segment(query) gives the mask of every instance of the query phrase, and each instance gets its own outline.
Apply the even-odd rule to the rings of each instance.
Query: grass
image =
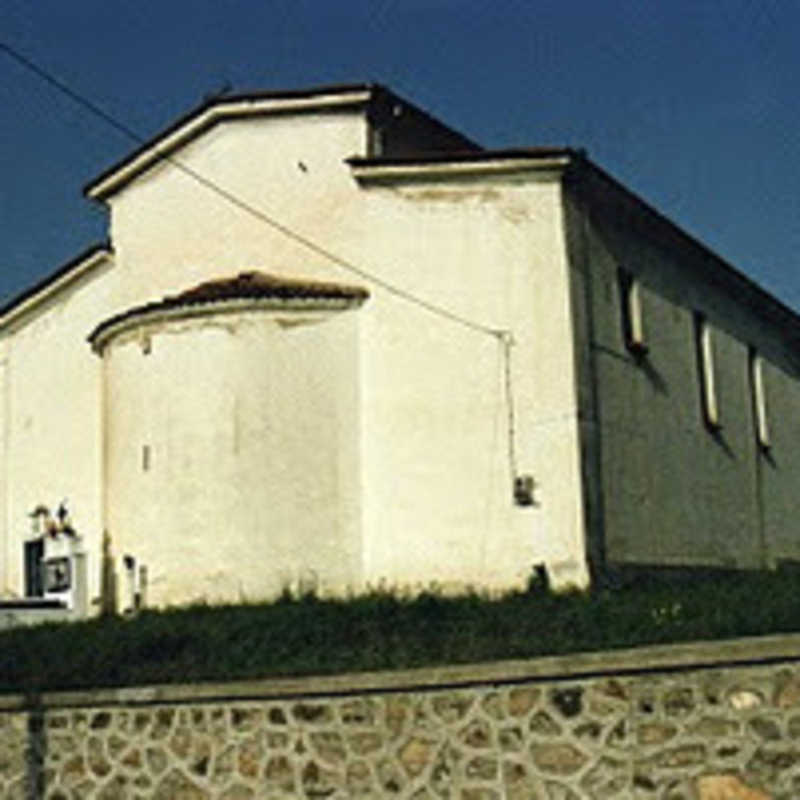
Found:
[[[306,675],[487,661],[627,647],[639,645],[800,631],[800,596],[797,576],[790,572],[706,576],[703,580],[682,583],[654,577],[611,590],[558,595],[534,588],[491,599],[476,593],[449,598],[432,591],[410,598],[379,591],[348,599],[321,599],[311,594],[295,597],[286,594],[273,603],[144,611],[133,619],[108,618],[76,623],[20,628],[0,633],[0,691],[5,692]]]

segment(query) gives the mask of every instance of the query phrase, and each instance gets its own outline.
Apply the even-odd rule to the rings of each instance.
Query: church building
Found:
[[[87,185],[86,196],[109,209],[109,237],[0,308],[0,598],[50,597],[80,572],[88,577],[88,609],[266,599],[288,588],[342,594],[374,587],[502,590],[522,586],[538,571],[556,588],[585,587],[606,573],[629,567],[769,569],[800,558],[800,539],[794,531],[800,505],[800,317],[575,150],[566,148],[486,150],[381,86],[368,84],[216,97],[191,112]]]

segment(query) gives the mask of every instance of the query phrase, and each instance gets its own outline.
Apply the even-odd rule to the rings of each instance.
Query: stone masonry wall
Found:
[[[193,686],[173,686],[0,697],[0,797],[10,800],[117,800],[128,798],[167,800],[254,800],[258,798],[382,798],[490,800],[578,800],[582,798],[641,798],[645,800],[785,800],[800,797],[800,637],[767,637],[760,639],[405,672]]]

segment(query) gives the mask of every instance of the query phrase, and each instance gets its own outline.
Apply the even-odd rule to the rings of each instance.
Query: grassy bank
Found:
[[[555,595],[539,590],[516,592],[494,600],[475,594],[449,599],[431,591],[413,598],[378,592],[346,600],[323,600],[312,595],[283,598],[268,604],[147,611],[132,619],[101,619],[69,625],[46,625],[0,633],[0,691],[111,686],[199,680],[217,680],[414,667],[423,665],[495,660],[662,643],[800,631],[800,580],[792,573],[750,574],[711,577],[684,584],[651,579],[617,589],[584,594]]]

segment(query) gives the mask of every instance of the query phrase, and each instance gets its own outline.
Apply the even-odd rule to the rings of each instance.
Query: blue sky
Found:
[[[583,2],[565,0],[190,0],[1,0],[0,41],[15,48],[146,138],[227,83],[235,90],[295,88],[335,82],[380,81],[488,147],[549,144],[585,147],[593,160],[795,309],[800,310],[800,4],[791,0],[624,0]],[[134,144],[0,52],[0,299],[7,299],[105,235],[105,212],[82,198],[83,185],[133,148]]]

